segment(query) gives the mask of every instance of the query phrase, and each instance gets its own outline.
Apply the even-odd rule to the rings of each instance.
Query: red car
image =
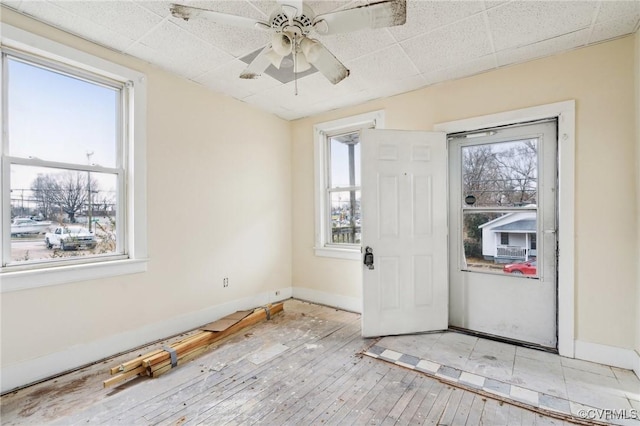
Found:
[[[537,260],[531,260],[525,262],[510,264],[508,264],[503,267],[503,271],[506,273],[510,273],[516,275],[537,275]]]

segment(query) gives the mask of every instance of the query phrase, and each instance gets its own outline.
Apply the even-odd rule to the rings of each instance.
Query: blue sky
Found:
[[[93,152],[90,163],[108,167],[116,167],[116,145],[119,92],[112,88],[94,84],[14,60],[8,60],[8,111],[9,151],[12,156],[27,157],[31,156],[46,160],[80,164],[87,164],[87,152]],[[34,177],[33,170],[27,174],[14,167],[11,174],[12,188],[29,188]]]

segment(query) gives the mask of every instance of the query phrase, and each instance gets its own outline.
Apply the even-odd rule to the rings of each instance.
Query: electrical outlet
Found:
[[[223,279],[223,286],[224,288],[228,287],[229,283],[229,279],[226,277],[224,278]]]

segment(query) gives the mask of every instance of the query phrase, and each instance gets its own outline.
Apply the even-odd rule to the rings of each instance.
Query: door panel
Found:
[[[450,137],[449,147],[450,221],[452,232],[450,238],[450,325],[475,331],[555,348],[557,342],[556,311],[557,290],[556,281],[556,211],[557,147],[556,120],[484,131],[480,137],[462,135]]]
[[[363,304],[362,331],[364,336],[374,336],[446,329],[448,320],[447,244],[446,151],[445,134],[438,133],[385,130],[367,130],[362,132],[362,246],[373,248],[374,270],[363,265]]]

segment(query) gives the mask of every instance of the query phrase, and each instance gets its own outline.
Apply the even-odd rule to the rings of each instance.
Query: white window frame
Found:
[[[317,124],[314,127],[315,200],[315,245],[314,250],[316,256],[328,257],[352,260],[360,260],[361,245],[345,245],[331,244],[329,240],[330,222],[328,192],[329,172],[330,164],[328,139],[332,136],[342,134],[359,131],[366,128],[374,128],[379,129],[384,128],[384,111],[380,110]]]
[[[0,293],[143,272],[147,270],[146,187],[146,112],[147,82],[144,74],[9,25],[3,24],[0,40],[2,46],[17,51],[124,83],[125,89],[122,94],[127,100],[125,139],[123,146],[125,151],[124,177],[119,189],[118,201],[123,207],[123,217],[118,223],[122,228],[124,255],[105,258],[95,258],[95,262],[69,261],[47,264],[29,264],[0,267]],[[0,186],[2,190],[2,206],[0,213],[3,235],[10,235],[10,201],[8,161],[4,160],[0,166]],[[8,238],[0,244],[0,258],[10,247],[10,242]],[[3,151],[6,147],[4,141],[0,145]]]

